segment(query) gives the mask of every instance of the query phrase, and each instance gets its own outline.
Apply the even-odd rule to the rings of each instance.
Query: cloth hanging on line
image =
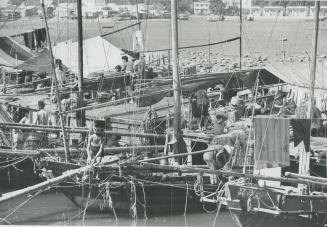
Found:
[[[293,129],[294,143],[294,147],[298,146],[302,141],[303,141],[305,149],[306,152],[310,152],[310,139],[311,119],[293,119],[292,118],[291,123]]]

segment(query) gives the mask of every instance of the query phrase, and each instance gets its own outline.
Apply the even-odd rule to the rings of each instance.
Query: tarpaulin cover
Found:
[[[36,56],[31,58],[30,58],[21,64],[17,66],[17,69],[20,69],[25,71],[44,72],[53,72],[53,70],[51,64],[51,59],[49,50],[45,49],[43,51]]]
[[[9,37],[0,37],[0,65],[12,67],[16,67],[18,65],[22,63],[26,60],[34,56],[30,49],[22,45],[21,45],[13,39]]]
[[[306,62],[273,62],[266,65],[265,69],[274,75],[278,77],[286,83],[290,85],[305,88],[310,88],[310,63]],[[321,62],[317,62],[316,68],[315,89],[320,89],[327,90],[327,64],[325,60]]]
[[[91,77],[91,73],[103,72],[113,70],[117,65],[121,65],[122,63],[121,57],[126,54],[118,48],[110,43],[106,40],[99,36],[93,38],[87,39],[83,41],[83,67],[84,77]],[[63,64],[67,66],[71,71],[77,74],[78,72],[78,43],[70,40],[57,44],[54,48],[54,54],[57,59],[61,59]]]

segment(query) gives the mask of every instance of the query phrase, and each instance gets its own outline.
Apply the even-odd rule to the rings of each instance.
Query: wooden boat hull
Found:
[[[16,164],[11,166],[7,166],[14,163],[14,161],[10,162],[4,162],[8,159],[4,157],[0,157],[0,162],[4,164],[0,164],[0,187],[5,188],[21,188],[33,185],[42,181],[40,177],[37,172],[37,168],[34,163],[32,159],[27,159]]]
[[[276,226],[280,227],[323,226],[327,219],[327,196],[311,195],[301,195],[284,190],[274,188],[262,187],[252,184],[240,184],[228,183],[225,185],[226,189],[227,206],[239,224],[244,227],[248,226],[255,227],[263,226],[268,227]]]
[[[66,182],[66,183],[61,184],[63,194],[79,207],[88,211],[95,212],[100,212],[113,213],[114,212],[118,215],[132,215],[132,209],[135,197],[136,195],[136,212],[138,215],[157,216],[171,214],[183,213],[186,208],[186,212],[200,212],[203,210],[199,195],[198,197],[190,187],[188,191],[185,185],[177,185],[143,184],[135,183],[135,191],[133,191],[133,184],[128,182],[109,189],[109,190],[104,187],[95,186],[89,187],[87,185],[83,186],[75,184],[71,184]],[[108,194],[110,194],[112,204],[109,203]],[[89,194],[90,194],[90,198],[88,199]]]
[[[113,213],[113,209],[117,214],[126,215],[130,215],[134,203],[136,208],[135,212],[137,213],[157,216],[167,214],[183,213],[186,205],[186,212],[198,212],[203,211],[203,207],[200,201],[201,196],[195,193],[194,186],[197,176],[157,175],[150,170],[135,170],[122,169],[123,173],[121,176],[112,169],[101,167],[82,176],[60,183],[59,187],[65,196],[71,200],[77,206],[88,211]],[[61,163],[48,161],[43,163],[45,168],[52,171],[53,176],[59,176],[66,170],[79,168],[79,165]],[[218,185],[209,185],[210,178],[206,176],[203,180],[203,191],[212,193],[216,191]],[[214,210],[217,204],[206,204],[206,208]]]

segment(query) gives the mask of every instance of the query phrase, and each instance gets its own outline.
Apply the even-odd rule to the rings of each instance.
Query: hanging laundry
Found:
[[[34,36],[34,32],[32,31],[33,32],[24,33],[23,37],[24,37],[25,46],[26,46],[31,49],[35,49],[35,43]]]
[[[285,166],[289,166],[290,162],[289,157],[289,119],[281,118],[275,118],[263,116],[254,117],[255,146],[255,153],[256,169],[271,167]],[[260,163],[265,163],[265,165],[260,165]]]
[[[294,143],[294,147],[298,146],[302,141],[303,141],[305,149],[306,152],[310,152],[310,135],[311,123],[311,119],[293,119],[292,118],[291,123],[293,129]]]
[[[44,28],[39,29],[35,30],[36,45],[39,49],[40,48],[44,47],[44,45],[46,42],[46,29]]]

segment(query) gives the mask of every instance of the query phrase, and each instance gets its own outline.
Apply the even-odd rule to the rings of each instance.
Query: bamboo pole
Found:
[[[54,148],[52,149],[46,148],[42,149],[34,150],[17,150],[13,151],[12,149],[0,149],[0,155],[13,156],[30,156],[32,157],[41,155],[43,152],[51,155],[58,154],[64,154],[65,150],[61,148]],[[122,152],[137,151],[149,151],[162,150],[164,149],[164,145],[154,145],[152,146],[137,146],[117,147],[104,147],[104,153],[107,154],[118,154]],[[71,148],[73,149],[70,149],[71,154],[78,154],[81,152],[86,152],[86,148],[77,149]]]
[[[299,179],[304,179],[317,181],[327,183],[327,179],[326,178],[318,177],[303,175],[294,173],[286,172],[285,175],[287,177]]]
[[[59,88],[57,78],[55,67],[55,60],[53,55],[51,42],[48,24],[46,19],[47,17],[45,9],[44,0],[42,0],[41,6],[44,20],[46,32],[47,34],[47,40],[49,48],[51,60],[51,63],[53,71],[53,79],[55,87],[56,92],[56,96],[58,104],[59,116],[60,116],[61,128],[63,136],[63,142],[65,149],[65,153],[66,161],[70,161],[69,148],[67,144],[66,137],[63,114],[62,112],[60,98],[59,92]]]
[[[260,175],[256,175],[244,173],[235,172],[220,170],[205,169],[199,168],[195,168],[187,166],[172,166],[149,163],[144,162],[140,164],[146,167],[154,169],[159,169],[167,171],[176,171],[188,173],[200,173],[215,174],[225,176],[231,176],[239,178],[241,177],[250,179],[263,180],[275,181],[282,182],[297,184],[310,184],[314,185],[327,186],[327,182],[321,182],[314,180],[301,179],[297,179],[282,177],[275,177]]]
[[[61,128],[59,126],[39,125],[22,124],[16,123],[1,123],[0,121],[0,128],[15,129],[19,129],[29,131],[38,131],[57,132],[61,132]],[[109,130],[105,130],[104,133],[108,135],[116,135],[123,136],[138,137],[147,138],[151,137],[158,138],[166,138],[165,134],[161,134],[136,132],[120,132]],[[207,142],[211,140],[211,136],[205,135],[201,135],[194,133],[183,132],[183,138],[194,139],[199,141],[203,141]],[[68,133],[85,133],[89,132],[90,129],[85,127],[73,127],[65,126],[65,131]]]
[[[94,165],[90,165],[73,170],[69,170],[65,172],[60,176],[53,178],[41,183],[18,190],[4,194],[0,198],[0,203],[3,202],[7,201],[16,197],[35,192],[41,190],[45,188],[48,188],[61,182],[69,178],[86,171],[90,170],[93,166]]]
[[[174,150],[179,147],[181,140],[180,136],[181,134],[181,85],[179,76],[179,72],[178,68],[179,66],[178,45],[178,29],[177,4],[177,0],[171,0],[171,18],[172,50],[172,56],[173,76],[172,74],[173,80],[174,104],[174,137],[177,141],[175,145],[173,146],[177,147]]]
[[[78,89],[77,106],[78,108],[83,107],[84,107],[83,86],[83,37],[82,16],[82,0],[77,0],[77,15],[78,35]],[[82,127],[86,125],[85,116],[85,112],[86,111],[83,110],[76,112],[77,125],[81,127]]]
[[[209,152],[216,151],[213,149],[209,149],[211,150],[205,150],[197,151],[189,153],[183,153],[179,154],[167,155],[159,157],[154,158],[150,158],[143,160],[137,161],[137,163],[149,162],[154,161],[170,158],[181,157],[191,155],[201,154]]]
[[[10,125],[6,125],[6,123],[0,123],[0,128],[17,129],[35,131],[57,132],[61,132],[62,130],[61,128],[52,126],[42,126],[42,127],[34,125],[35,126],[25,126],[24,124]],[[104,131],[104,133],[108,135],[128,136],[133,137],[139,137],[146,138],[150,137],[159,138],[165,138],[165,134],[146,133],[128,132],[119,132],[108,130]],[[81,128],[67,127],[67,126],[63,128],[65,128],[65,132],[70,133],[85,133],[89,132],[89,128]]]

